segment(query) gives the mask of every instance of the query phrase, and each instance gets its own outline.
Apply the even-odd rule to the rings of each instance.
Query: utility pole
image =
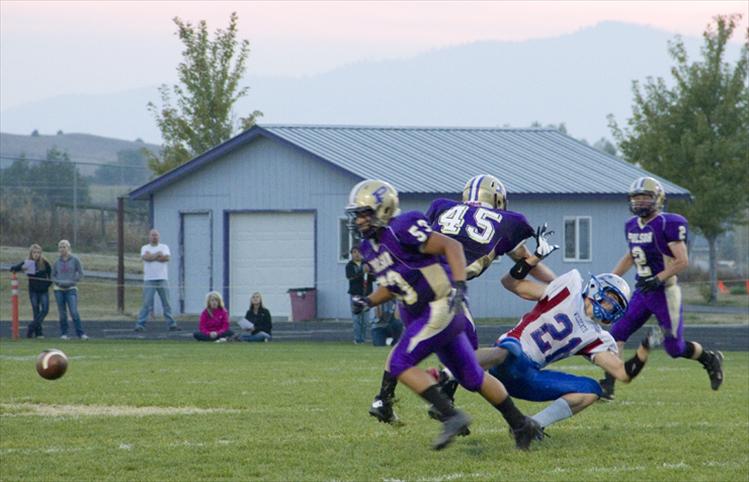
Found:
[[[73,244],[77,249],[78,243],[78,222],[77,199],[77,182],[78,172],[77,165],[73,163],[73,191],[74,196],[73,199]]]

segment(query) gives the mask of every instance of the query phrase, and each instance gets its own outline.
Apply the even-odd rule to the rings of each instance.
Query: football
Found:
[[[68,364],[68,358],[61,350],[55,349],[47,349],[38,355],[36,363],[36,370],[40,376],[48,380],[54,380],[63,376],[67,370]]]

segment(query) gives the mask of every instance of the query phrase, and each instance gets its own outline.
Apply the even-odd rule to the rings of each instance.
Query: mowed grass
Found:
[[[439,453],[428,448],[440,427],[426,416],[425,404],[403,387],[399,387],[397,411],[406,425],[398,429],[377,422],[366,413],[379,384],[385,349],[332,343],[210,344],[206,343],[109,341],[70,342],[60,346],[71,358],[69,372],[58,381],[43,381],[34,371],[34,358],[50,341],[25,341],[0,343],[0,480],[268,480],[291,481],[324,480],[545,480],[746,480],[749,475],[749,353],[726,353],[727,380],[719,392],[710,391],[707,376],[696,362],[669,359],[661,352],[655,353],[639,379],[633,385],[618,387],[615,403],[598,403],[576,416],[548,429],[549,437],[527,454],[516,451],[499,414],[474,394],[459,391],[457,403],[473,416],[472,434]],[[571,372],[597,377],[601,372],[580,358],[556,365]],[[522,409],[531,415],[546,405],[518,401]]]

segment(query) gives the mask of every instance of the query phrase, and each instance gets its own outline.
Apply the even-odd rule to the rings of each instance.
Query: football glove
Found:
[[[467,293],[467,286],[465,281],[456,281],[454,290],[453,288],[448,299],[449,307],[450,311],[456,314],[462,312],[462,306],[465,301],[466,304],[468,300]]]
[[[353,295],[352,298],[352,313],[357,315],[368,309],[372,307],[372,304],[368,297],[359,295]]]
[[[644,293],[648,292],[653,291],[661,287],[664,284],[656,275],[645,278],[640,278],[637,282],[635,287]]]
[[[559,245],[555,245],[549,244],[548,240],[555,231],[547,231],[548,229],[547,222],[543,226],[538,227],[534,236],[537,246],[534,252],[535,256],[540,259],[543,259],[550,255],[554,251],[559,249]]]

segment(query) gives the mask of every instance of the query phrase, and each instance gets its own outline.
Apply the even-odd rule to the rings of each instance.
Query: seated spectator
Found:
[[[201,314],[199,324],[199,330],[193,333],[194,338],[199,341],[206,341],[225,342],[234,337],[234,334],[230,328],[229,323],[229,316],[220,293],[214,291],[209,293],[206,298],[206,307]]]
[[[376,307],[375,313],[376,319],[372,326],[372,341],[374,346],[390,346],[397,343],[403,331],[403,324],[398,317],[395,301],[391,300]]]
[[[239,322],[240,327],[246,332],[239,336],[242,341],[255,342],[266,342],[272,340],[272,323],[270,311],[263,307],[262,298],[260,292],[255,292],[251,297],[251,303],[249,308],[245,315],[245,318]]]
[[[28,259],[10,267],[11,272],[25,272],[28,278],[29,296],[32,308],[33,316],[33,321],[28,325],[26,338],[44,338],[42,328],[42,324],[49,310],[49,296],[48,291],[51,284],[51,265],[47,259],[43,256],[42,249],[38,244],[31,244]]]

